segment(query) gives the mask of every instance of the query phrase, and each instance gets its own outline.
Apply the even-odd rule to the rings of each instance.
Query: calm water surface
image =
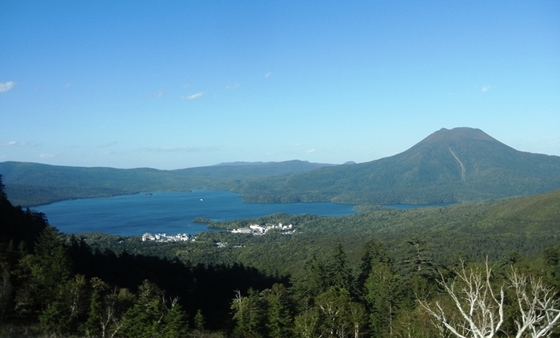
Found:
[[[64,201],[33,208],[46,215],[51,225],[66,233],[102,232],[109,234],[132,236],[138,236],[147,232],[174,235],[179,233],[196,234],[202,232],[219,230],[207,228],[206,224],[194,223],[193,220],[198,217],[204,217],[216,221],[233,220],[260,217],[275,213],[282,212],[289,214],[309,214],[329,216],[341,216],[355,213],[352,205],[325,203],[258,204],[248,203],[243,203],[241,197],[234,193],[223,191],[196,190],[189,193],[155,193],[148,195],[144,193],[106,198],[98,198]]]

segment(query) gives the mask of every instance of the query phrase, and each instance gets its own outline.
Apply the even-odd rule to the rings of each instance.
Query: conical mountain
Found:
[[[512,196],[534,194],[560,189],[560,157],[518,151],[498,141],[479,129],[467,128],[442,129],[433,133],[409,149],[397,155],[361,164],[321,168],[309,172],[252,181],[240,186],[239,190],[247,201],[272,202],[277,201],[289,202],[298,201],[330,201],[342,203],[374,203],[378,204],[411,203],[411,204],[489,200]]]

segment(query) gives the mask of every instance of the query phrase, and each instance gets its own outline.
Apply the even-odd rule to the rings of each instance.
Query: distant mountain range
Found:
[[[51,203],[56,201],[81,198],[104,197],[150,191],[188,191],[194,189],[211,189],[228,190],[244,181],[258,178],[303,172],[330,165],[295,160],[283,162],[250,163],[230,165],[221,165],[174,170],[159,170],[146,168],[128,169],[121,169],[98,167],[79,167],[57,166],[34,163],[16,162],[0,162],[0,170],[9,200],[15,205],[28,206]]]
[[[307,172],[243,182],[236,190],[249,202],[264,202],[331,201],[341,203],[366,204],[389,204],[408,203],[412,204],[490,200],[512,196],[542,193],[560,188],[560,157],[518,151],[496,140],[479,129],[465,128],[442,129],[430,135],[411,148],[397,155],[369,162],[346,166],[326,167]]]
[[[54,166],[33,163],[7,162],[0,163],[0,170],[8,197],[13,204],[36,205],[66,199],[109,196],[147,191],[187,191],[193,189],[219,189],[239,192],[247,202],[307,202],[326,201],[355,204],[387,204],[408,203],[412,204],[491,200],[520,195],[536,194],[560,189],[560,157],[518,151],[496,140],[479,129],[465,128],[456,128],[436,131],[411,148],[397,155],[365,163],[338,165],[311,163],[304,161],[270,162],[234,162],[211,166],[176,170],[93,168]]]

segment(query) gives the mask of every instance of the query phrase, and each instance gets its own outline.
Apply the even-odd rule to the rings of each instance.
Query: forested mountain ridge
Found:
[[[414,204],[490,200],[519,195],[537,194],[560,188],[560,157],[518,151],[494,139],[479,129],[465,128],[443,129],[437,131],[409,149],[394,156],[355,165],[320,168],[309,172],[253,180],[244,182],[235,189],[249,202],[293,202],[330,201],[338,203],[363,204]]]
[[[312,163],[305,161],[295,161],[259,163],[245,163],[234,166],[221,165],[173,170],[160,170],[147,168],[123,169],[100,167],[91,168],[87,167],[56,166],[34,163],[12,162],[0,162],[0,172],[3,176],[7,194],[13,204],[29,206],[48,203],[68,199],[96,197],[103,197],[147,191],[188,191],[192,189],[219,189],[228,190],[242,180],[293,173],[315,169],[329,164]]]
[[[148,191],[188,191],[192,189],[207,189],[230,190],[240,193],[246,202],[307,202],[328,201],[352,204],[416,204],[492,200],[507,197],[542,193],[560,188],[560,157],[518,151],[496,140],[479,129],[464,128],[438,130],[409,149],[396,155],[369,162],[350,165],[332,165],[299,161],[256,163],[237,163],[175,170],[95,168],[55,166],[32,163],[0,162],[0,172],[4,177],[7,192],[12,203],[28,206],[49,203],[66,199],[110,196]]]

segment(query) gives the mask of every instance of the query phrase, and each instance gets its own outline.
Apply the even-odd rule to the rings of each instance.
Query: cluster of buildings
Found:
[[[269,230],[278,230],[281,234],[288,235],[294,234],[295,230],[293,229],[292,224],[286,225],[279,223],[278,225],[268,224],[262,226],[257,224],[251,225],[247,228],[243,228],[235,229],[231,230],[232,233],[240,233],[258,235],[262,235],[266,234]]]
[[[164,233],[160,233],[153,235],[150,233],[146,233],[142,235],[142,241],[168,242],[187,241],[195,241],[197,237],[187,234],[178,234],[174,236],[168,236]]]

